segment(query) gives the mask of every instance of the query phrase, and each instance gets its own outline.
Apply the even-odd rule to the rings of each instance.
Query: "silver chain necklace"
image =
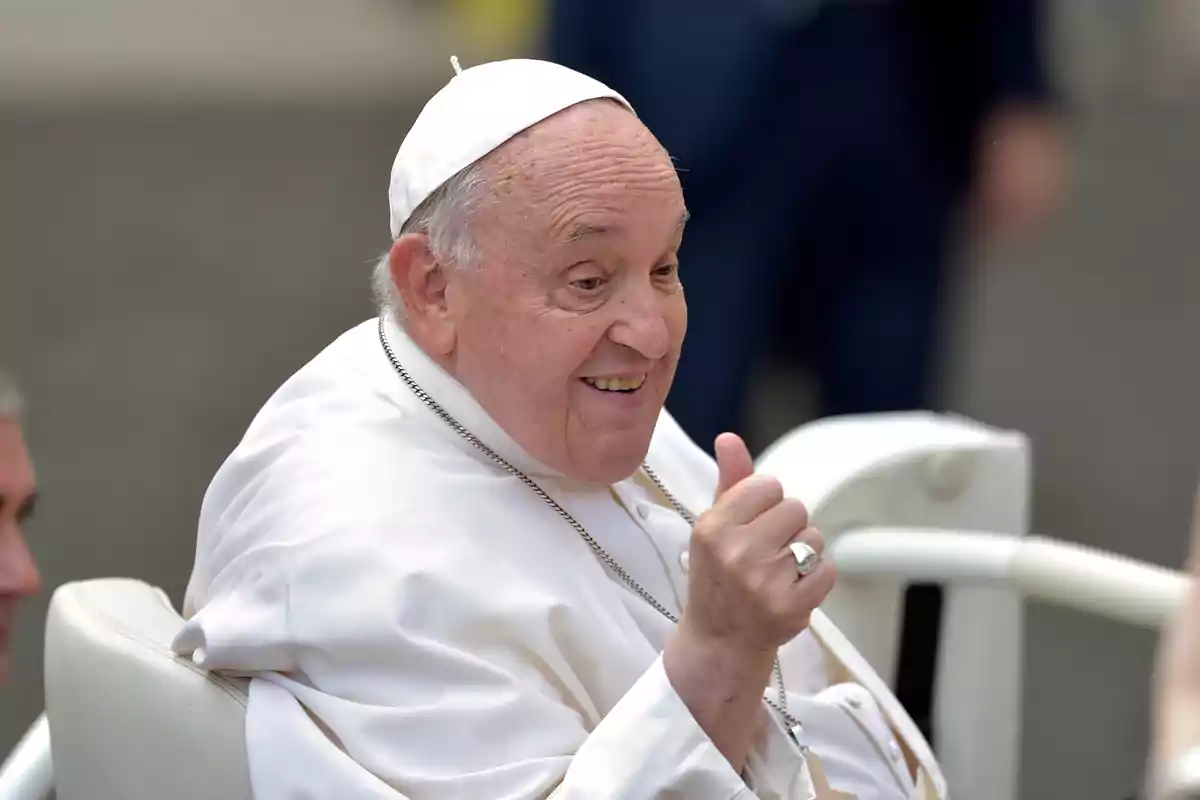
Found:
[[[648,604],[674,624],[678,625],[678,618],[634,579],[591,535],[579,522],[535,482],[479,439],[436,402],[409,374],[397,358],[387,339],[385,323],[386,315],[380,314],[378,325],[379,339],[389,361],[403,382],[418,399],[461,437],[482,452],[496,465],[522,482],[569,524],[609,569]],[[794,739],[799,740],[800,722],[787,711],[786,694],[779,661],[777,657],[772,668],[778,696],[777,701],[764,696],[763,700],[782,717]],[[680,516],[692,527],[696,522],[696,517],[671,494],[648,464],[643,463],[642,470]]]

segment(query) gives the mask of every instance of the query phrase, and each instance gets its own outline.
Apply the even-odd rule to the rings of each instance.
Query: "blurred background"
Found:
[[[450,53],[467,65],[496,57],[552,52],[547,20],[573,0],[443,0],[89,0],[85,2],[0,0],[0,362],[14,370],[29,398],[28,433],[44,494],[30,536],[47,588],[22,614],[13,679],[0,693],[0,753],[6,752],[41,709],[41,620],[54,585],[101,575],[132,575],[162,586],[179,602],[190,570],[198,505],[210,477],[273,388],[336,335],[371,314],[369,263],[388,246],[386,185],[394,152],[424,100],[450,77]],[[1174,567],[1181,563],[1200,456],[1200,288],[1200,147],[1200,2],[1191,0],[1046,0],[1040,33],[1060,144],[1061,200],[1029,236],[952,235],[934,314],[921,404],[1025,432],[1034,443],[1034,531]],[[1034,605],[1028,610],[1021,796],[1119,800],[1139,789],[1146,751],[1152,635]],[[797,318],[754,345],[739,422],[758,446],[831,407],[822,371],[791,347]],[[776,70],[722,101],[719,114],[748,120],[763,84],[783,98],[807,78]],[[755,0],[779,6],[780,26],[832,25],[818,2]],[[821,278],[821,261],[805,255],[839,250],[825,241],[790,246],[776,261],[804,260],[803,277]],[[688,76],[648,60],[642,70],[662,92]],[[680,57],[689,30],[682,14],[661,59]],[[706,191],[705,164],[683,164],[685,190]],[[784,302],[812,303],[805,280],[798,280]],[[809,84],[837,83],[830,66],[817,63]],[[778,213],[805,218],[805,209],[764,197]],[[634,100],[647,89],[609,79]]]

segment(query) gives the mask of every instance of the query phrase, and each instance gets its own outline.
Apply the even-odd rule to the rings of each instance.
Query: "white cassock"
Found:
[[[894,799],[946,797],[945,782],[922,736],[877,676],[822,613],[780,653],[790,712],[803,723],[802,751],[772,711],[743,775],[736,773],[693,718],[665,676],[659,655],[674,625],[614,576],[572,527],[520,480],[506,473],[442,421],[401,382],[380,345],[374,320],[349,330],[284,384],[266,404],[214,479],[203,501],[195,566],[175,647],[203,668],[252,676],[247,713],[247,747],[255,798],[376,798],[514,800],[532,798],[688,798],[695,800],[839,797]],[[418,384],[462,424],[556,499],[641,586],[678,616],[685,596],[690,527],[642,477],[601,488],[576,485],[531,459],[470,396],[392,323],[387,334],[398,358]],[[710,506],[717,480],[716,464],[663,412],[646,461],[681,504],[697,515]]]

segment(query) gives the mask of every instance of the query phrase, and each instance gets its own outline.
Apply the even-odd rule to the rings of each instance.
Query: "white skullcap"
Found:
[[[601,98],[612,98],[633,111],[629,103],[619,94],[598,81],[555,63],[528,59],[512,59],[483,64],[459,72],[428,101],[401,144],[392,169],[389,188],[390,228],[395,239],[415,209],[445,182],[523,130],[568,107],[584,101]],[[457,60],[451,60],[458,72]]]

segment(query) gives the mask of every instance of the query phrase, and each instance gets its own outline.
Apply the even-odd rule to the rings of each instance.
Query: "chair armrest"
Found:
[[[53,788],[53,771],[50,742],[50,733],[46,715],[41,714],[0,767],[0,800],[43,800],[50,795]]]
[[[830,545],[830,553],[841,574],[849,578],[883,578],[905,582],[928,582],[955,585],[989,585],[1003,587],[1034,600],[1148,628],[1160,628],[1182,603],[1188,586],[1184,574],[1103,551],[1038,536],[1020,537],[991,533],[895,527],[869,527],[843,532]]]

